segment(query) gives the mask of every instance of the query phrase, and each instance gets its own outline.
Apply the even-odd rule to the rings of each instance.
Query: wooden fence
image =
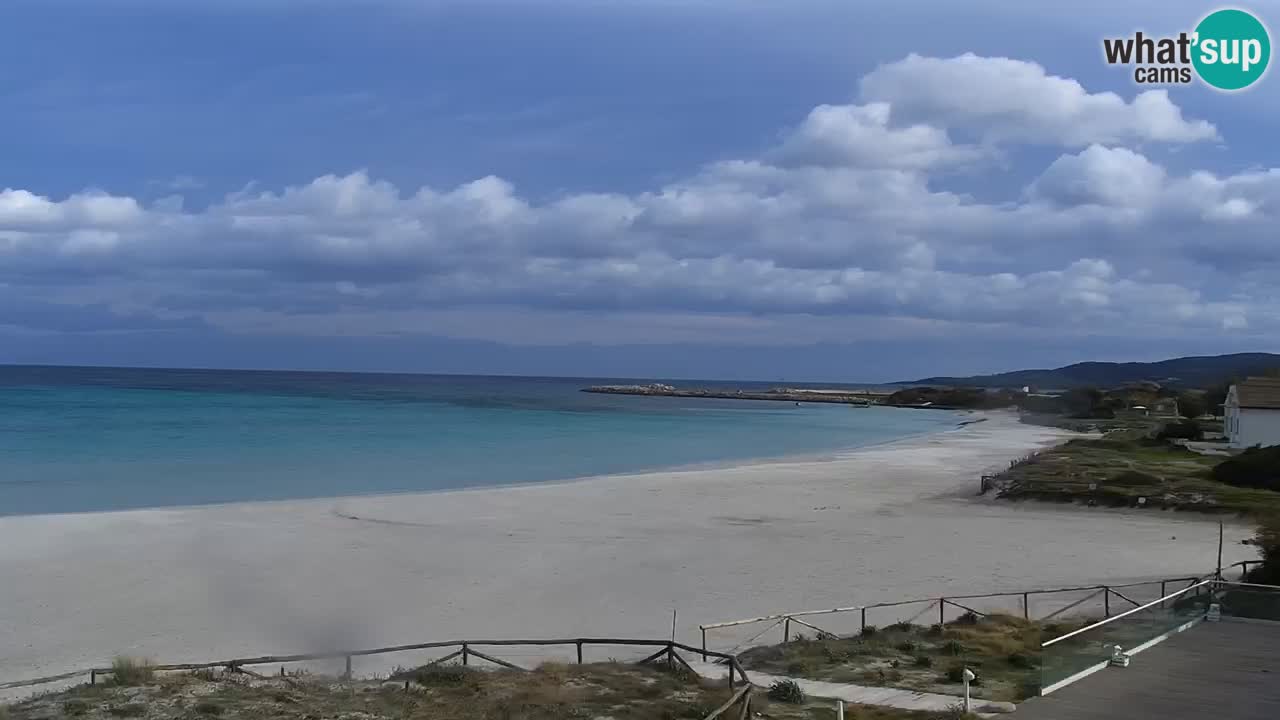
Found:
[[[1120,584],[1101,585],[923,598],[826,609],[778,613],[756,617],[700,625],[704,657],[716,655],[708,647],[708,630],[766,623],[771,623],[749,640],[734,647],[729,653],[734,655],[744,644],[752,642],[774,627],[781,626],[783,643],[792,640],[792,626],[797,625],[815,633],[820,637],[838,638],[838,634],[819,627],[804,618],[852,613],[860,613],[859,630],[864,631],[868,627],[867,610],[923,605],[907,622],[915,622],[936,609],[938,624],[945,624],[948,610],[985,617],[991,614],[975,608],[973,600],[1004,598],[1019,599],[1021,613],[1025,619],[1048,620],[1078,608],[1086,603],[1101,601],[1104,617],[1111,617],[1114,610],[1138,607],[1143,604],[1122,592],[1131,588],[1160,585],[1159,597],[1166,597],[1171,591],[1194,585],[1215,574],[1205,576],[1171,578],[1163,580]],[[1031,599],[1038,596],[1081,592],[1090,593],[1045,615],[1033,617]],[[1223,569],[1241,568],[1242,580],[1247,574],[1249,566],[1258,564],[1262,561],[1243,561]]]
[[[577,664],[584,663],[584,646],[624,646],[659,648],[656,652],[635,663],[640,665],[661,661],[695,672],[679,651],[714,658],[727,669],[727,682],[730,689],[743,685],[727,705],[708,717],[717,717],[731,706],[750,706],[750,680],[736,657],[729,654],[703,650],[677,642],[666,640],[605,638],[572,638],[567,639],[499,640],[455,640],[322,653],[261,656],[195,663],[157,664],[150,667],[157,672],[187,671],[222,668],[235,672],[246,672],[246,667],[341,659],[345,661],[344,679],[352,679],[354,658],[410,651],[456,649],[423,665],[432,666],[458,659],[465,667],[474,658],[508,669],[520,671],[528,670],[517,664],[480,651],[475,648],[526,646],[571,646],[575,648]],[[0,684],[0,690],[28,687],[83,677],[87,677],[89,684],[96,684],[99,677],[113,674],[113,668],[91,668],[62,674]]]

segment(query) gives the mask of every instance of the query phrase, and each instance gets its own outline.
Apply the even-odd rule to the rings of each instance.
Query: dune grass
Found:
[[[61,720],[67,718],[102,720],[125,717],[165,720],[201,718],[224,720],[314,720],[318,718],[358,718],[362,720],[472,720],[477,717],[519,720],[556,720],[609,717],[618,720],[700,720],[731,696],[723,682],[708,681],[658,665],[640,667],[618,663],[575,665],[547,663],[531,671],[487,670],[450,665],[404,670],[393,675],[394,680],[359,680],[346,682],[320,675],[257,678],[232,672],[154,674],[148,682],[132,686],[101,684],[38,697],[13,706],[4,720]],[[835,711],[830,700],[808,698],[799,703],[770,701],[762,687],[753,695],[752,712],[776,720],[835,720]],[[948,713],[929,713],[851,705],[846,707],[847,720],[950,720]]]
[[[121,686],[136,686],[148,683],[154,679],[155,673],[151,662],[145,659],[136,658],[125,656],[118,656],[113,659],[111,667],[112,683]]]
[[[1214,480],[1210,471],[1225,458],[1218,456],[1204,456],[1165,442],[1150,439],[1141,431],[1114,432],[1100,439],[1076,439],[1022,459],[997,477],[1000,498],[1071,502],[1111,507],[1142,507],[1247,514],[1264,514],[1280,512],[1280,492],[1231,486]]]
[[[976,697],[1013,702],[1035,695],[1039,686],[1040,646],[1043,638],[1062,634],[1080,626],[1080,622],[1046,624],[1008,615],[994,615],[984,618],[971,614],[945,625],[922,626],[900,623],[858,637],[807,639],[748,650],[739,657],[746,668],[771,674],[864,685],[883,686],[954,695],[962,692],[961,673],[967,666],[980,677],[972,691]]]

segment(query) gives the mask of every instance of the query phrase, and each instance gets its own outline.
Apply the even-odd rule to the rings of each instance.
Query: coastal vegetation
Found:
[[[962,693],[962,672],[967,667],[977,675],[971,690],[975,697],[1000,701],[1018,701],[1038,694],[1041,639],[1061,635],[1083,625],[1083,621],[1041,622],[1003,614],[983,616],[971,613],[944,625],[921,626],[903,622],[850,637],[824,637],[812,639],[800,636],[786,643],[749,649],[738,657],[746,668],[767,673],[828,681],[901,688],[924,692],[957,695]]]
[[[107,683],[43,695],[0,710],[0,718],[7,720],[110,720],[123,717],[166,720],[209,718],[228,720],[345,718],[351,720],[469,720],[484,718],[519,720],[562,720],[566,718],[613,718],[617,720],[701,720],[730,699],[731,693],[722,682],[713,682],[659,665],[643,666],[611,662],[581,665],[547,663],[529,672],[506,670],[482,670],[455,665],[399,671],[391,679],[344,681],[330,677],[302,673],[270,677],[222,670],[159,674],[138,685]],[[833,720],[835,715],[831,701],[807,698],[792,691],[775,701],[763,690],[751,695],[754,715],[782,720]],[[845,711],[849,720],[948,720],[948,714],[851,705]],[[735,706],[728,717],[739,717]]]
[[[999,497],[1082,503],[1096,506],[1165,508],[1258,515],[1280,512],[1280,493],[1271,485],[1250,485],[1258,476],[1253,469],[1255,463],[1265,466],[1280,454],[1280,449],[1272,448],[1241,455],[1237,458],[1198,454],[1158,436],[1162,433],[1133,429],[1112,432],[1097,439],[1078,438],[1020,459],[993,479]]]

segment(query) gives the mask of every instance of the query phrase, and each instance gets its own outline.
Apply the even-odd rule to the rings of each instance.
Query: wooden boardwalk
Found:
[[[1205,720],[1275,720],[1280,717],[1280,624],[1257,624],[1225,621],[1220,623],[1203,623],[1135,656],[1128,668],[1108,668],[1045,697],[1029,700],[1017,708],[1015,720]]]

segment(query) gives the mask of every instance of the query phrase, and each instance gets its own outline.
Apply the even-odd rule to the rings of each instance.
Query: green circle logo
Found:
[[[1209,85],[1220,90],[1233,91],[1246,88],[1262,77],[1269,63],[1271,50],[1268,33],[1261,21],[1246,11],[1235,9],[1222,9],[1209,14],[1196,26],[1192,62],[1200,78]]]

